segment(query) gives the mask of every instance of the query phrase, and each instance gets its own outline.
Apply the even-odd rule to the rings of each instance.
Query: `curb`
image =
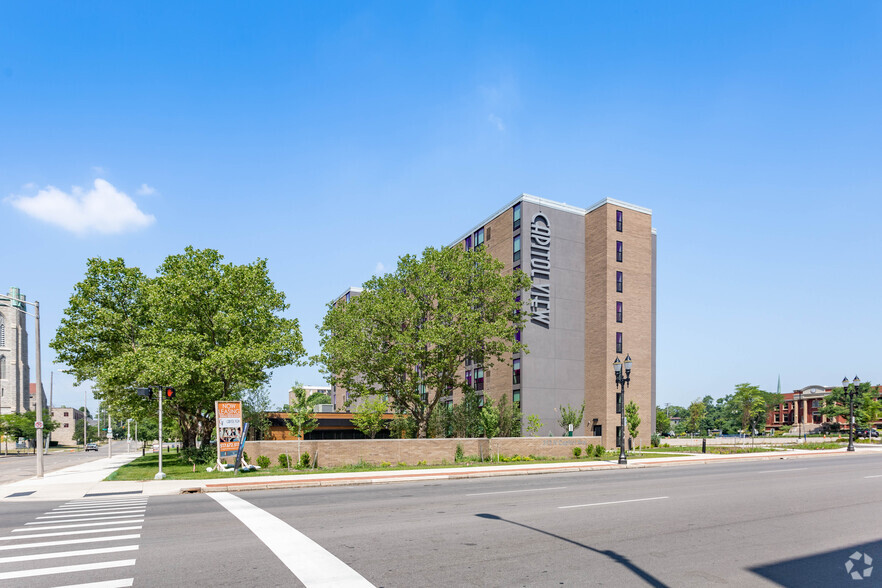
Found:
[[[298,488],[387,484],[425,480],[443,480],[525,475],[537,475],[553,473],[569,473],[587,471],[633,469],[640,469],[681,465],[698,465],[728,462],[785,460],[795,458],[846,454],[841,448],[832,450],[806,450],[795,453],[780,454],[740,455],[679,459],[675,461],[653,460],[621,466],[613,462],[607,462],[568,466],[509,469],[502,469],[494,471],[455,471],[447,473],[410,473],[392,474],[375,477],[343,477],[323,479],[259,481],[205,484],[197,488],[182,488],[179,493],[237,492],[241,491],[287,489]]]

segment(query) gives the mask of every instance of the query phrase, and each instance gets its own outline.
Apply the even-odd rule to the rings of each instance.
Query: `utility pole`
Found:
[[[108,452],[108,457],[112,457],[112,433],[111,418],[109,409],[106,410],[107,418],[107,430]]]
[[[50,389],[49,412],[49,419],[51,420],[53,416],[53,404],[54,382],[54,372],[50,370]],[[47,436],[47,444],[46,448],[45,453],[48,453],[48,449],[51,444],[51,430]]]
[[[88,426],[87,411],[87,392],[84,388],[84,394],[83,419],[84,451],[85,453],[87,442],[87,430]]]

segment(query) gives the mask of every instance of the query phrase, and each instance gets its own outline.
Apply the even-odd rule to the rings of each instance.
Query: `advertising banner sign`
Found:
[[[227,457],[236,457],[243,435],[242,403],[238,401],[216,401],[216,416],[217,428],[216,433],[218,457],[219,461]]]

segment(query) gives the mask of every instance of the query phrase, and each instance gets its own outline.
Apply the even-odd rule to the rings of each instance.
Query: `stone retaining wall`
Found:
[[[464,455],[483,456],[486,460],[491,453],[507,456],[520,455],[525,456],[530,455],[555,458],[572,457],[572,448],[579,446],[584,451],[587,445],[601,443],[601,437],[545,437],[495,438],[491,441],[475,438],[453,439],[406,439],[352,440],[282,441],[247,441],[244,449],[253,464],[261,454],[269,457],[273,465],[277,464],[279,455],[286,452],[295,462],[299,453],[308,452],[312,458],[317,459],[319,467],[334,467],[357,464],[361,461],[377,465],[382,463],[416,465],[422,462],[429,464],[454,463],[457,445],[461,445]]]

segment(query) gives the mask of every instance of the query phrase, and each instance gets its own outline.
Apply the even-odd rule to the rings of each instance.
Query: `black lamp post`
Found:
[[[619,401],[619,405],[621,416],[621,422],[619,435],[620,453],[618,461],[620,465],[627,465],[627,457],[625,451],[625,429],[626,425],[625,416],[625,390],[626,384],[629,386],[632,361],[629,354],[624,361],[624,376],[622,373],[622,363],[617,356],[613,364],[615,374],[617,390],[621,387],[621,395]]]
[[[856,375],[850,386],[847,377],[843,378],[842,385],[845,394],[849,399],[850,412],[849,425],[849,440],[847,450],[851,452],[855,451],[854,444],[854,428],[855,424],[854,413],[854,398],[858,393],[858,387],[861,383],[859,378]]]

